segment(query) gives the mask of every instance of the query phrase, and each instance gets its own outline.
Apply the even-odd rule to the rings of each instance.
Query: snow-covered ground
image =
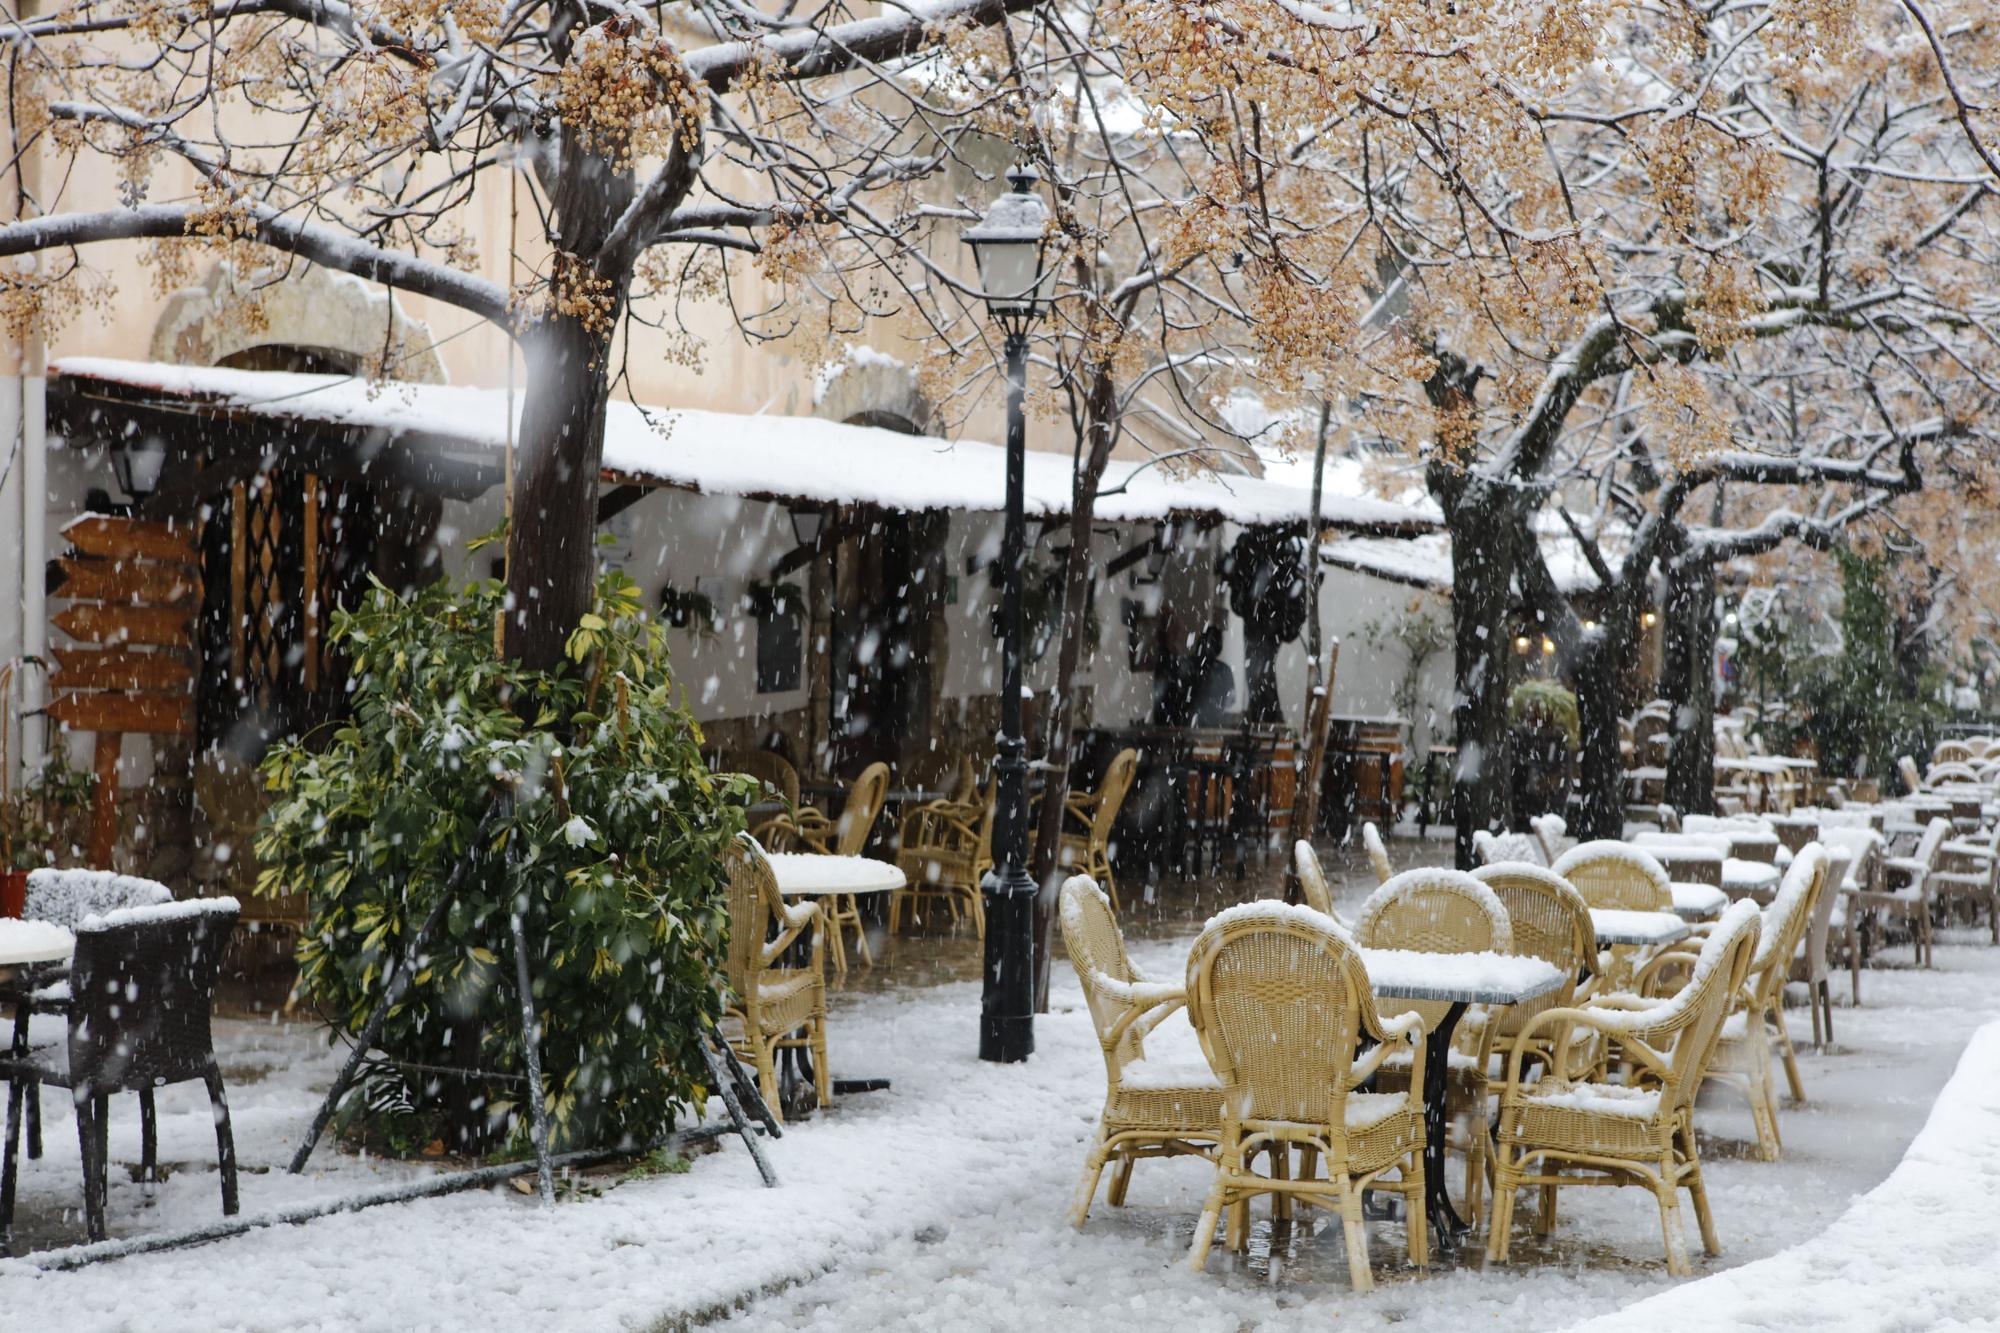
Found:
[[[890,1075],[893,1091],[849,1097],[771,1146],[783,1188],[764,1191],[739,1144],[698,1160],[686,1175],[592,1179],[598,1193],[544,1214],[531,1199],[504,1188],[370,1210],[194,1249],[51,1275],[18,1260],[0,1265],[0,1328],[91,1329],[648,1329],[717,1321],[741,1329],[1247,1328],[1366,1327],[1544,1329],[1613,1311],[1668,1289],[1655,1208],[1643,1191],[1566,1190],[1556,1235],[1537,1242],[1523,1221],[1506,1268],[1485,1271],[1475,1254],[1422,1275],[1400,1266],[1401,1227],[1370,1224],[1379,1291],[1365,1297],[1349,1290],[1339,1228],[1315,1219],[1273,1249],[1262,1210],[1248,1263],[1218,1251],[1200,1276],[1182,1262],[1207,1175],[1200,1162],[1147,1162],[1137,1170],[1126,1209],[1098,1204],[1081,1234],[1062,1221],[1102,1092],[1102,1064],[1075,982],[1064,969],[1027,1065],[995,1068],[976,1061],[977,984],[960,981],[838,999],[831,1053],[841,1076]],[[1864,976],[1864,1009],[1837,1011],[1837,1049],[1803,1056],[1809,1105],[1781,1110],[1786,1159],[1757,1162],[1748,1113],[1731,1093],[1717,1092],[1698,1119],[1725,1256],[1695,1263],[1713,1273],[1813,1239],[1896,1167],[1976,1027],[2000,1015],[2000,949],[1944,942],[1933,972],[1882,970]],[[281,1171],[333,1063],[308,1028],[222,1023],[248,1213],[412,1178],[426,1168],[358,1159],[324,1147],[303,1179]],[[198,1084],[162,1094],[161,1159],[180,1168],[149,1204],[123,1168],[138,1159],[136,1111],[129,1099],[113,1109],[113,1235],[173,1229],[218,1217],[212,1134]],[[19,1240],[36,1249],[80,1240],[74,1124],[59,1097],[47,1103],[47,1156],[23,1165]],[[1140,965],[1170,973],[1193,936],[1194,929],[1134,943]],[[1883,1236],[1883,1263],[1907,1242]]]

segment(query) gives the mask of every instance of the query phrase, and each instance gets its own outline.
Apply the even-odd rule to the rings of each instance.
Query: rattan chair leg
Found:
[[[1098,1186],[1106,1159],[1101,1129],[1087,1156],[1082,1177],[1073,1196],[1070,1218],[1072,1228],[1081,1229],[1086,1220]]]
[[[832,919],[828,923],[830,928],[826,931],[827,953],[831,960],[836,974],[844,976],[847,970],[843,933],[840,927],[837,905],[837,897],[828,899],[828,905],[833,909],[830,914]]]
[[[1508,1257],[1509,1236],[1518,1186],[1515,1175],[1501,1160],[1503,1153],[1496,1154],[1491,1213],[1488,1225],[1487,1259],[1489,1263],[1505,1263]]]
[[[1698,1161],[1690,1144],[1689,1151],[1690,1169],[1685,1179],[1695,1213],[1705,1253],[1711,1256],[1720,1256],[1722,1249],[1715,1228],[1712,1212]]]
[[[748,1041],[752,1062],[756,1070],[760,1095],[781,1124],[784,1120],[784,1111],[777,1074],[775,1053],[770,1044],[758,1036],[751,1036]]]
[[[859,911],[858,899],[854,894],[844,895],[840,913],[841,921],[854,929],[856,955],[861,965],[872,967],[873,961],[865,927]]]
[[[1225,1177],[1228,1167],[1219,1167],[1204,1204],[1203,1211],[1196,1225],[1190,1253],[1190,1266],[1196,1273],[1203,1270],[1219,1223],[1225,1196]],[[1229,1159],[1225,1156],[1225,1164]]]
[[[809,1038],[814,1061],[815,1091],[818,1104],[821,1108],[831,1108],[833,1099],[830,1066],[827,1050],[827,1023],[823,1008],[814,1015]]]
[[[1366,1228],[1362,1210],[1362,1191],[1354,1186],[1353,1181],[1342,1175],[1341,1208],[1351,1284],[1355,1291],[1371,1291],[1374,1285],[1369,1260]],[[1413,1227],[1420,1224],[1413,1221]]]
[[[1425,1171],[1422,1149],[1413,1149],[1404,1171],[1408,1186],[1405,1211],[1407,1221],[1408,1253],[1411,1262],[1418,1267],[1427,1267],[1429,1262],[1428,1214],[1425,1201],[1424,1176]]]
[[[153,1197],[158,1183],[157,1134],[154,1091],[150,1088],[141,1088],[138,1093],[141,1122],[141,1183],[145,1197]]]
[[[1663,1178],[1656,1192],[1666,1248],[1669,1274],[1681,1277],[1690,1276],[1692,1271],[1687,1253],[1677,1189],[1672,1183],[1672,1161],[1668,1159],[1662,1162]]]
[[[210,1099],[217,1140],[223,1211],[225,1215],[236,1215],[239,1210],[237,1163],[231,1119],[222,1078],[218,1067],[211,1061],[204,1077]]]
[[[1801,1073],[1781,1005],[1775,1007],[1773,1015],[1787,1078],[1788,1090],[1794,1104],[1803,1104],[1805,1097]]]
[[[1247,1251],[1250,1228],[1250,1208],[1249,1195],[1245,1192],[1230,1206],[1225,1243],[1228,1249],[1240,1254]]]
[[[1107,1198],[1110,1205],[1114,1207],[1125,1207],[1129,1185],[1137,1160],[1128,1154],[1120,1156],[1113,1168],[1112,1180]]]
[[[1534,1231],[1536,1235],[1545,1237],[1551,1235],[1555,1226],[1557,1210],[1557,1186],[1544,1184],[1539,1189],[1539,1205],[1536,1216]]]

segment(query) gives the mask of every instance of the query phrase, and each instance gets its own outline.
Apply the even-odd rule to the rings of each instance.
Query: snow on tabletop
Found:
[[[1562,971],[1544,959],[1491,952],[1444,954],[1404,950],[1363,948],[1359,952],[1371,984],[1378,996],[1393,999],[1510,1003],[1536,997],[1560,986]]]
[[[1680,863],[1709,863],[1720,865],[1726,858],[1726,849],[1715,841],[1690,835],[1653,832],[1640,832],[1630,840],[1632,845],[1644,849],[1658,860],[1662,856]]]
[[[1605,909],[1591,908],[1590,914],[1599,943],[1638,944],[1669,943],[1685,937],[1690,933],[1686,922],[1672,912],[1653,912],[1623,909]]]
[[[1704,917],[1716,914],[1725,909],[1730,901],[1725,891],[1718,887],[1704,884],[1676,882],[1671,887],[1675,911],[1679,914],[1690,914]]]
[[[190,899],[161,904],[126,907],[106,912],[87,915],[78,925],[79,933],[117,929],[134,925],[183,920],[204,916],[240,915],[240,905],[234,897],[222,897]]]
[[[1731,857],[1723,862],[1722,877],[1726,886],[1741,889],[1764,889],[1778,882],[1781,872],[1774,863],[1754,861]]]
[[[1769,1256],[1665,1291],[1630,1306],[1574,1326],[1572,1333],[1680,1333],[1685,1330],[1817,1333],[1821,1330],[1991,1328],[2000,1303],[2000,1209],[1993,1200],[2000,1180],[2000,1023],[1990,1023],[1975,1033],[1920,1131],[1886,1180],[1861,1196],[1823,1233]]]
[[[74,950],[74,938],[72,932],[52,922],[44,920],[21,920],[0,918],[0,964],[9,959],[16,961],[47,961],[65,956]]]
[[[843,504],[872,503],[908,511],[933,508],[996,512],[1005,498],[1005,450],[990,444],[911,435],[813,417],[733,414],[612,402],[608,405],[602,466],[607,475],[727,495]],[[59,374],[202,398],[239,412],[276,419],[320,421],[383,431],[390,438],[420,436],[427,447],[489,453],[504,449],[524,395],[492,389],[393,382],[373,385],[357,377],[195,367],[72,356],[51,366]],[[1181,514],[1214,515],[1245,525],[1302,519],[1310,503],[1310,489],[1246,475],[1177,474],[1151,460],[1116,460],[1109,466],[1095,511],[1101,521],[1147,521]],[[1068,452],[1031,450],[1026,454],[1025,509],[1032,516],[1068,513],[1073,488]],[[1434,517],[1414,508],[1371,497],[1323,494],[1320,514],[1331,524],[1433,526]]]
[[[767,859],[771,863],[781,894],[820,894],[886,891],[902,887],[907,881],[903,872],[892,864],[866,857],[827,855],[811,853],[767,853]]]

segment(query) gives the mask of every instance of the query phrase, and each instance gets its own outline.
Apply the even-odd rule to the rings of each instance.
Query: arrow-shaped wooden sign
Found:
[[[61,531],[64,538],[79,551],[87,555],[110,557],[140,557],[193,565],[199,563],[191,526],[118,518],[100,515],[84,515],[72,521]]]
[[[201,584],[194,568],[182,564],[140,560],[66,557],[50,562],[49,594],[60,598],[136,605],[175,606],[189,603],[200,594]]]
[[[61,648],[52,650],[57,669],[53,682],[60,689],[154,690],[167,693],[184,692],[191,688],[195,668],[179,654],[118,648],[101,649]]]
[[[194,729],[193,699],[188,695],[95,693],[67,693],[57,697],[47,708],[47,713],[72,729],[105,733],[139,732],[161,734],[191,734]]]
[[[52,617],[52,623],[68,635],[89,642],[103,644],[139,644],[171,647],[188,645],[190,639],[191,614],[183,609],[167,608],[76,604]]]

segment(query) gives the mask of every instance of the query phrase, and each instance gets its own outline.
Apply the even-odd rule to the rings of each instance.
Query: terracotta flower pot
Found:
[[[24,870],[13,870],[0,871],[0,917],[18,919],[23,916],[28,872]]]

